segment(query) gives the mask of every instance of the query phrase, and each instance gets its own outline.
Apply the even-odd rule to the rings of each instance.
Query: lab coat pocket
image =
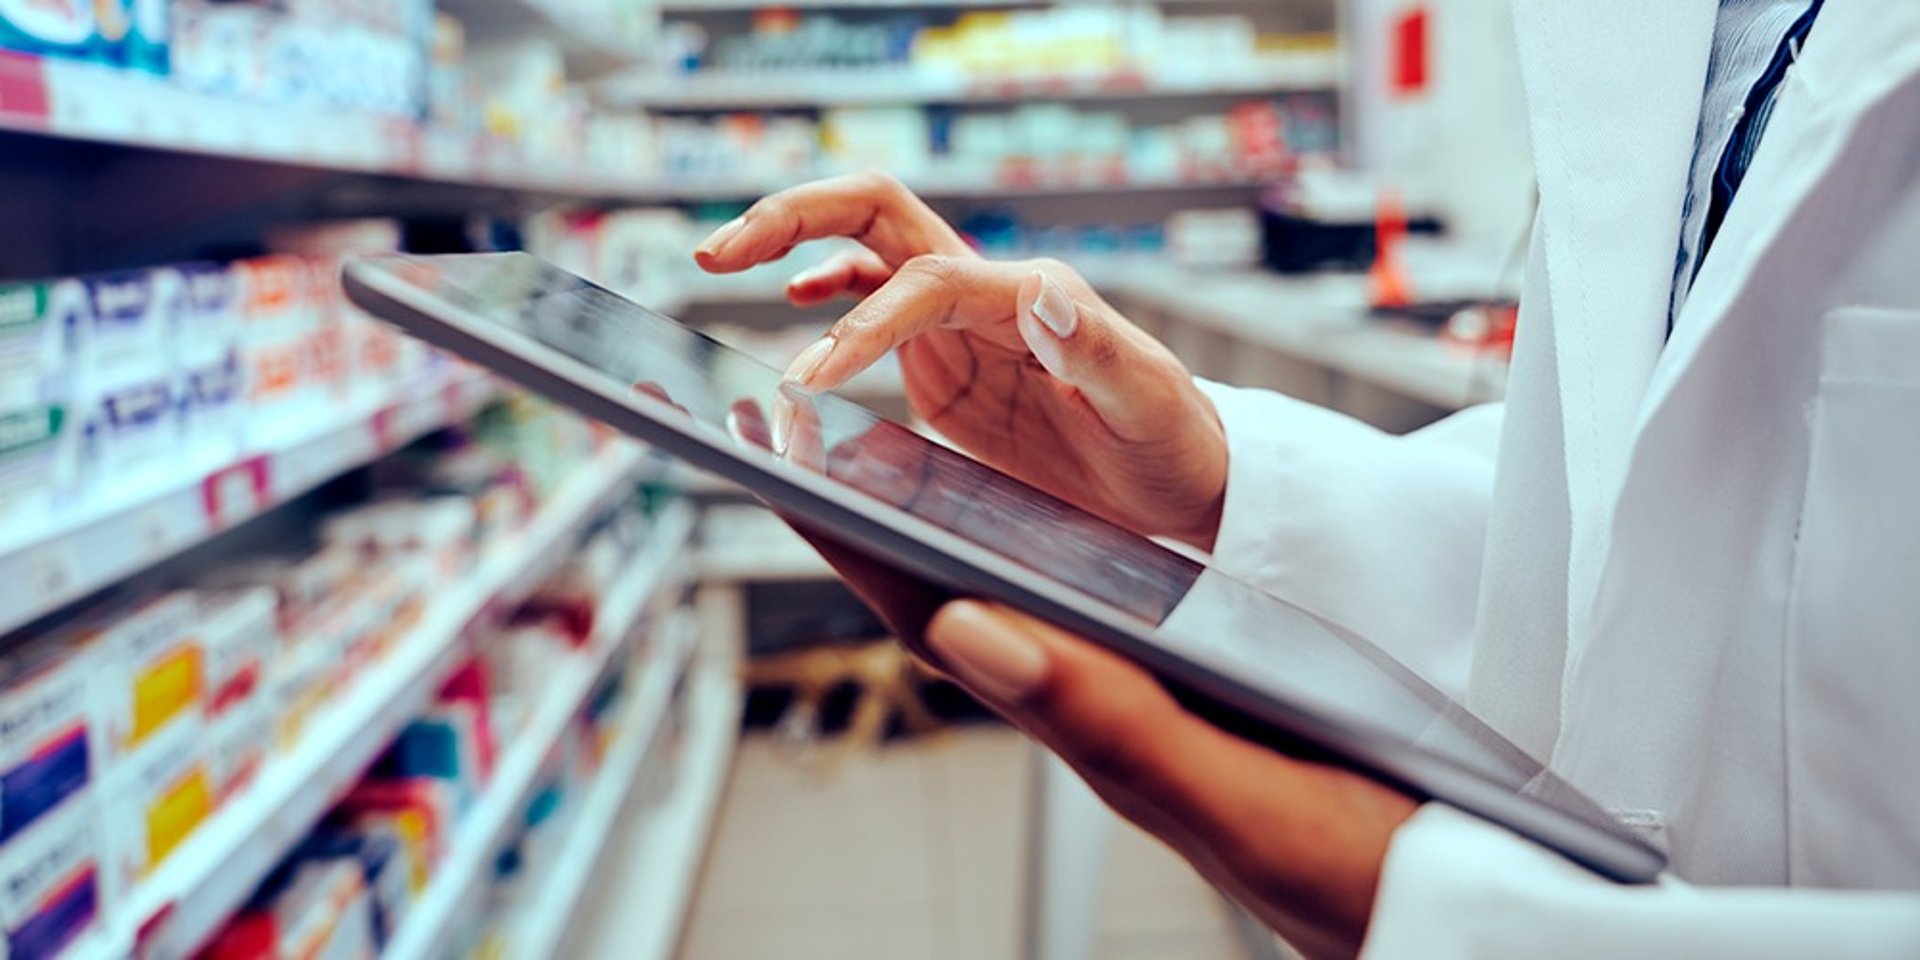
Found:
[[[1862,307],[1836,310],[1824,319],[1820,384],[1811,407],[1809,461],[1791,584],[1785,685],[1787,729],[1789,866],[1792,882],[1817,885],[1915,885],[1920,876],[1920,752],[1914,748],[1920,733],[1920,311]]]

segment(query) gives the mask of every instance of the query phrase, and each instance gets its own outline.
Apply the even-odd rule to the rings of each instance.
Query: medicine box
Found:
[[[0,524],[35,523],[76,494],[78,462],[72,371],[74,337],[86,311],[86,291],[77,281],[0,285]]]
[[[281,645],[276,616],[277,598],[272,589],[260,587],[229,590],[203,591],[195,595],[204,655],[205,690],[204,705],[207,768],[216,797],[224,800],[249,783],[271,749],[272,731],[267,705],[267,669]]]
[[[241,278],[238,272],[220,264],[188,264],[176,268],[180,281],[180,293],[169,321],[168,338],[172,347],[176,398],[180,408],[181,432],[189,455],[198,455],[217,462],[236,457],[245,438],[245,382],[241,346]]]
[[[105,772],[101,797],[105,813],[106,847],[105,887],[110,898],[118,899],[165,861],[213,812],[216,794],[206,760],[203,721],[196,713],[175,720],[157,735],[143,742],[137,752],[116,762]]]
[[[85,655],[92,658],[95,702],[101,718],[94,739],[103,763],[111,765],[132,754],[162,730],[185,718],[198,719],[204,695],[203,649],[196,626],[197,614],[192,595],[174,592],[138,602],[119,602],[74,630],[75,641],[87,647]]]
[[[266,430],[274,430],[272,422],[313,409],[307,405],[316,398],[310,382],[306,354],[318,320],[306,301],[305,264],[299,257],[270,256],[245,260],[235,265],[242,279],[242,363],[245,370],[247,398],[257,420],[267,423]]]
[[[0,926],[4,926],[5,941],[0,955],[16,958],[54,958],[62,954],[99,924],[105,900],[101,870],[104,854],[101,816],[91,792],[73,797],[0,848]]]
[[[89,305],[77,335],[79,388],[91,394],[121,386],[168,379],[172,357],[168,342],[169,326],[182,294],[180,275],[171,268],[96,275],[84,279]]]
[[[43,639],[18,647],[0,660],[0,844],[5,844],[63,804],[85,792],[97,775],[97,763],[88,741],[95,720],[89,674],[93,662],[81,650],[53,639]]]

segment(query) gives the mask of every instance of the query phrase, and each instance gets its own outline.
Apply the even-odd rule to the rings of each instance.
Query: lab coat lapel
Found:
[[[1515,14],[1540,186],[1540,218],[1561,400],[1571,534],[1568,580],[1568,676],[1586,641],[1588,610],[1607,548],[1604,532],[1646,386],[1663,344],[1689,164],[1694,147],[1717,6],[1715,0],[1517,0]]]
[[[1920,68],[1920,4],[1883,5],[1866,0],[1827,0],[1785,87],[1798,98],[1783,94],[1766,131],[1761,148],[1709,256],[1703,262],[1671,340],[1652,377],[1638,434],[1671,402],[1675,386],[1734,314],[1742,313],[1742,300],[1753,276],[1767,258],[1812,191],[1830,175],[1862,114],[1886,93],[1909,81]],[[1791,256],[1805,277],[1827,276],[1849,247],[1841,241],[1800,247]],[[1809,286],[1795,292],[1808,300],[1818,299],[1825,291]],[[1806,70],[1818,73],[1817,89],[1791,89],[1808,84]],[[1791,311],[1789,305],[1775,301],[1764,305],[1776,312]],[[1851,145],[1852,149],[1874,149],[1869,143]],[[1813,322],[1805,316],[1794,316],[1790,322]]]

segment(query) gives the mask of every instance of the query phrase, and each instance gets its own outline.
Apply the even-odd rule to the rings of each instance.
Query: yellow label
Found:
[[[199,701],[202,687],[201,651],[197,645],[188,644],[149,667],[135,679],[133,690],[133,719],[130,743],[138,743],[165,725],[168,721]]]
[[[206,819],[212,809],[213,793],[204,768],[196,766],[186,777],[158,797],[149,809],[147,817],[148,870],[155,868]]]

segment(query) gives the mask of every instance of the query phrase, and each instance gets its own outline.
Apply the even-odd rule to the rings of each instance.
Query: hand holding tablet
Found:
[[[1162,804],[1206,799],[1182,792],[1226,776],[1190,766],[1182,750],[1109,713],[1110,733],[1055,725],[1138,702],[1157,730],[1206,728],[1221,754],[1302,797],[1273,796],[1306,819],[1272,821],[1273,842],[1319,836],[1336,849],[1367,850],[1406,798],[1443,801],[1519,832],[1610,879],[1643,883],[1661,870],[1662,856],[1476,718],[1369,642],[1282,600],[1180,556],[1127,529],[888,421],[837,395],[800,389],[770,369],[670,320],[525,254],[356,260],[346,271],[348,294],[369,311],[701,468],[735,481],[863,567],[848,574],[879,589],[915,584],[924,611],[949,594],[991,602],[950,607],[934,624],[933,655],[949,644],[959,673],[1017,722],[1079,762],[1097,780],[1103,760],[1123,764],[1107,775],[1122,810],[1147,820]],[[1192,807],[1163,826],[1188,830],[1190,856],[1222,852],[1207,831],[1204,808]],[[1308,881],[1264,857],[1216,862],[1224,884],[1266,862],[1277,889]],[[1303,886],[1266,904],[1302,903],[1333,918],[1351,898],[1315,903]],[[1085,672],[1131,691],[1123,698],[1074,678]],[[1345,803],[1382,816],[1320,819]],[[1135,748],[1159,750],[1169,766],[1138,765]],[[1256,840],[1258,823],[1230,835]],[[1286,811],[1261,808],[1261,823]],[[758,409],[764,426],[741,414]]]

